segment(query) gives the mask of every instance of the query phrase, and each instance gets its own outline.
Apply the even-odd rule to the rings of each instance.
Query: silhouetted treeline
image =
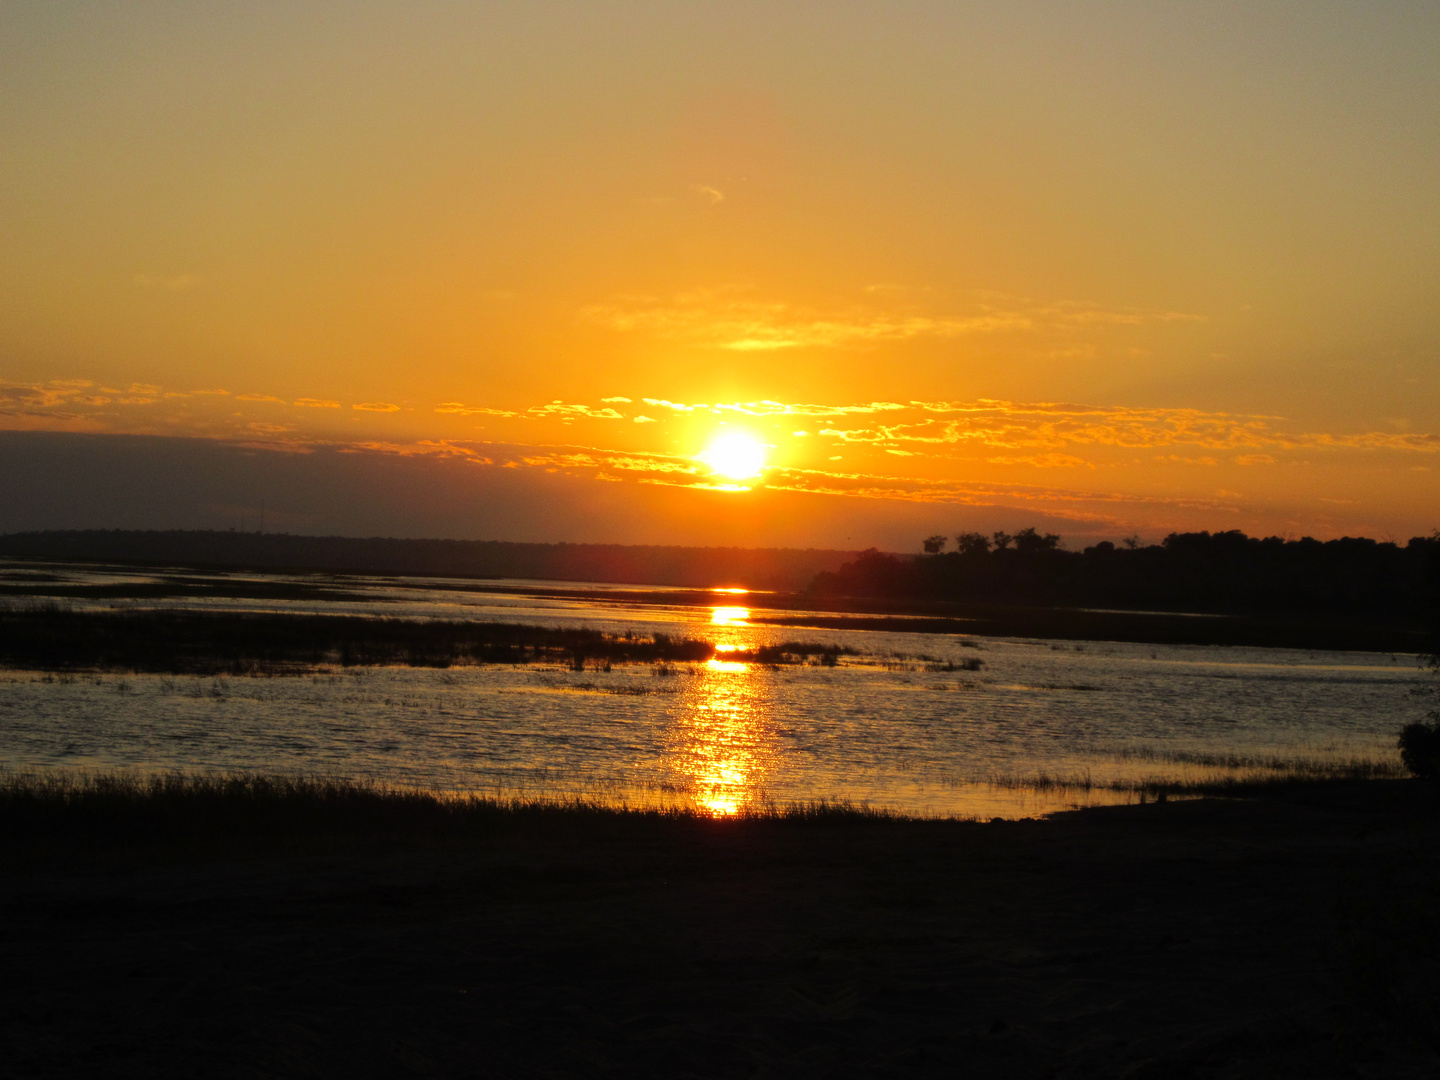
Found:
[[[726,585],[785,590],[802,588],[818,572],[836,569],[856,553],[813,549],[709,548],[452,540],[328,537],[219,531],[86,530],[18,533],[0,536],[0,555],[83,561],[113,561],[160,565],[318,570],[336,572],[522,578],[706,587]]]
[[[948,537],[933,536],[924,540],[925,554],[910,557],[869,550],[836,571],[819,573],[810,587],[816,595],[926,599],[985,604],[1030,604],[1212,613],[1314,612],[1424,616],[1434,611],[1440,575],[1440,536],[1411,538],[1406,545],[1351,537],[1323,542],[1314,539],[1252,538],[1239,531],[1174,533],[1155,546],[1118,546],[1106,541],[1078,552],[1061,549],[1058,536],[1026,529],[1015,535],[966,533],[956,537],[956,550],[945,551]]]

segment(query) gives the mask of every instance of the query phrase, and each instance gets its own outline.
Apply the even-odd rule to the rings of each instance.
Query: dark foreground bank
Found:
[[[463,805],[322,786],[186,793],[182,784],[141,799],[122,790],[81,798],[11,792],[0,809],[4,867],[0,937],[0,1074],[8,1076],[926,1077],[1432,1077],[1440,1064],[1432,992],[1440,969],[1434,918],[1440,821],[1433,792],[1413,782],[1296,786],[1262,800],[1171,803],[1065,814],[1048,821],[987,824],[890,819],[840,810],[736,821],[529,806]]]

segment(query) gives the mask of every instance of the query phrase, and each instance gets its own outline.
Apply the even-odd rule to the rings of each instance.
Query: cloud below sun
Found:
[[[831,497],[994,507],[1032,507],[1089,528],[1163,527],[1194,512],[1215,514],[1217,522],[1263,520],[1297,512],[1264,476],[1313,474],[1318,467],[1355,475],[1362,490],[1367,468],[1409,460],[1425,470],[1440,447],[1440,434],[1409,431],[1318,431],[1298,429],[1280,417],[1194,410],[992,400],[826,403],[774,401],[679,402],[657,397],[610,395],[595,404],[554,401],[510,408],[452,401],[399,403],[280,397],[269,393],[171,390],[153,385],[110,386],[76,379],[0,384],[0,428],[199,437],[300,452],[322,447],[348,452],[458,458],[484,468],[535,469],[605,482],[637,483],[732,492],[775,490]],[[1339,484],[1305,527],[1312,532],[1341,529],[1358,514],[1378,514],[1372,497]],[[1081,473],[1090,479],[1079,485],[1044,478]]]

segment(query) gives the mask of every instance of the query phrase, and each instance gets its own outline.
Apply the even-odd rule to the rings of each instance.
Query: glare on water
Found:
[[[706,664],[685,693],[682,712],[675,723],[668,760],[682,782],[681,787],[694,792],[695,803],[717,816],[729,816],[763,799],[765,776],[777,751],[768,721],[764,690],[749,663],[713,659]]]
[[[746,624],[751,614],[750,609],[736,606],[720,606],[712,608],[711,619],[712,625],[721,626],[742,626]]]

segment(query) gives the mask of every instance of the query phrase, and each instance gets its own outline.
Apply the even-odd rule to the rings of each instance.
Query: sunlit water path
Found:
[[[720,593],[709,607],[622,605],[445,589],[442,582],[344,578],[347,601],[165,600],[166,605],[244,610],[301,610],[473,618],[703,636],[723,649],[718,660],[690,665],[617,665],[608,671],[551,667],[339,668],[317,675],[247,678],[0,672],[0,765],[14,769],[61,767],[325,772],[449,790],[591,796],[630,802],[698,805],[720,814],[763,803],[840,799],[926,814],[1017,815],[1130,797],[1098,787],[1044,790],[1008,782],[1040,775],[1104,781],[1224,774],[1222,759],[1393,760],[1395,733],[1417,710],[1409,691],[1419,677],[1415,658],[1385,654],[1037,641],[755,626],[743,604],[764,598]],[[857,651],[834,666],[768,666],[724,660],[724,650],[790,639],[842,644]]]

